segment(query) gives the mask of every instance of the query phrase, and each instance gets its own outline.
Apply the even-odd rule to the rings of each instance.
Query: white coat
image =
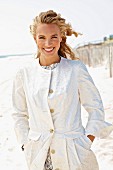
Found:
[[[98,170],[98,165],[95,156],[90,148],[92,143],[87,136],[89,134],[99,137],[103,138],[107,136],[113,129],[113,125],[110,124],[104,121],[104,114],[102,101],[98,91],[94,84],[94,83],[85,66],[81,61],[77,60],[71,60],[61,57],[61,60],[57,67],[52,70],[48,70],[41,67],[39,63],[39,59],[33,59],[33,62],[29,66],[19,70],[14,80],[13,89],[13,105],[16,112],[12,114],[15,122],[15,129],[18,141],[21,145],[25,143],[25,155],[27,160],[28,166],[30,170],[43,170],[49,147],[53,166],[53,170]],[[81,119],[81,103],[89,115],[89,116],[86,128],[83,127]],[[48,102],[48,94],[50,99]]]

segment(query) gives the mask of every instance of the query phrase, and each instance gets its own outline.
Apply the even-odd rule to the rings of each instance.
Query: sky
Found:
[[[83,44],[89,42],[103,40],[103,37],[109,37],[109,35],[113,34],[113,0],[55,0],[57,1],[51,0],[0,0],[0,55],[14,54],[23,53],[32,53],[36,52],[37,48],[32,36],[29,31],[29,26],[32,22],[33,18],[41,12],[44,11],[52,9],[53,10],[61,14],[61,16],[65,18],[67,23],[68,21],[72,26],[75,31],[80,32],[84,35],[77,37],[76,39],[74,36],[67,38],[67,42],[70,46],[74,47],[80,44]]]

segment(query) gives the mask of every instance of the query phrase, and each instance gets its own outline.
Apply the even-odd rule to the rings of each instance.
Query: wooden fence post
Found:
[[[112,70],[113,64],[112,57],[112,53],[111,44],[109,42],[109,74],[111,79],[112,75]]]

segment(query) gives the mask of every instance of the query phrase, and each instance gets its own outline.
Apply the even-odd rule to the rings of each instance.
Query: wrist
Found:
[[[95,136],[91,135],[87,135],[88,138],[93,142],[95,138]]]
[[[21,147],[22,151],[24,151],[24,143]]]

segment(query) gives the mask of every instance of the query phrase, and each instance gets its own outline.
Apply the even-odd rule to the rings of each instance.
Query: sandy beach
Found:
[[[31,61],[33,56],[25,56],[27,57],[21,56],[22,57],[17,56],[15,57],[0,58],[0,170],[27,170],[27,167],[25,159],[24,154],[21,150],[21,149],[17,142],[13,127],[14,123],[11,115],[13,111],[11,97],[12,91],[12,87],[13,79],[17,71],[22,67],[27,64]],[[105,120],[113,124],[113,78],[109,78],[109,71],[108,69],[105,65],[97,67],[93,68],[92,67],[88,68],[89,71],[97,87],[98,88],[102,98],[105,110]],[[95,153],[99,164],[100,170],[113,170],[113,133],[111,133],[109,137],[105,139],[97,139],[97,137],[92,145],[92,149]],[[84,125],[87,119],[87,115],[86,111],[82,108],[82,111]]]

